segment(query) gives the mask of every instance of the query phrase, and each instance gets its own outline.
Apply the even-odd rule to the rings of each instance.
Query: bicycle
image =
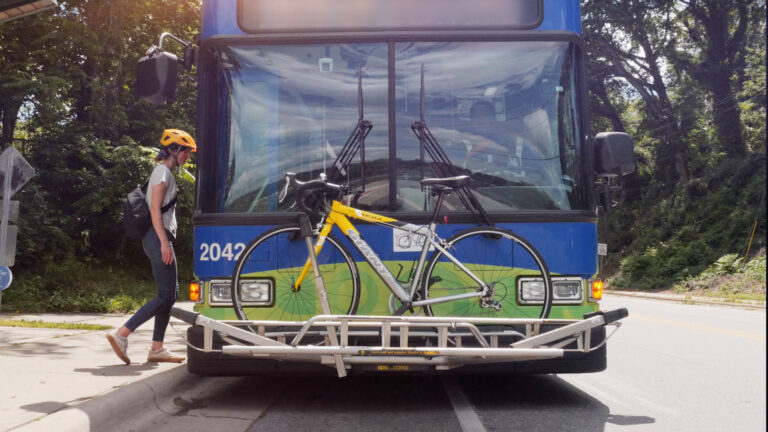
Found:
[[[345,205],[340,200],[346,193],[346,187],[328,182],[321,173],[320,179],[304,182],[297,181],[295,173],[287,173],[280,201],[285,200],[290,187],[295,187],[294,201],[302,213],[297,224],[282,225],[269,230],[258,236],[245,247],[236,263],[233,273],[231,291],[235,312],[240,320],[263,319],[285,321],[302,321],[319,314],[352,315],[356,313],[361,297],[360,276],[357,264],[343,243],[330,233],[336,225],[363,256],[400,305],[394,314],[399,315],[421,307],[427,316],[469,316],[547,318],[552,304],[552,283],[546,263],[537,250],[526,240],[510,231],[490,226],[465,229],[445,241],[436,234],[440,210],[446,196],[472,181],[468,176],[422,179],[422,187],[430,187],[437,198],[431,223],[427,226],[415,225]],[[352,223],[349,218],[407,231],[426,239],[406,282],[400,282],[384,264]],[[541,301],[538,305],[523,304],[515,295],[522,279],[538,281]],[[264,297],[270,300],[260,303],[257,298]],[[327,197],[331,199],[330,207],[325,204]],[[511,256],[514,262],[503,262]],[[310,220],[317,222],[313,229]]]

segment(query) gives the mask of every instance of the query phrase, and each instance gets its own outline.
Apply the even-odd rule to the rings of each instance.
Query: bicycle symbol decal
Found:
[[[425,240],[426,240],[424,236],[412,233],[411,232],[394,228],[393,231],[393,248],[394,252],[419,252],[422,250]],[[430,250],[434,250],[434,247],[430,247]]]

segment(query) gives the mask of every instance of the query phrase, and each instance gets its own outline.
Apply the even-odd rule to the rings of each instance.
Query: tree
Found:
[[[0,120],[0,150],[8,146],[14,138],[18,115],[23,105],[28,104],[35,109],[40,108],[41,102],[55,97],[63,82],[56,60],[51,54],[56,43],[50,32],[51,15],[40,15],[0,24]]]
[[[134,91],[136,62],[164,31],[169,31],[186,40],[195,40],[199,31],[199,0],[63,0],[56,11],[0,24],[0,112],[4,121],[0,143],[4,145],[12,141],[14,131],[23,133],[26,139],[25,156],[39,173],[24,191],[18,266],[21,270],[47,257],[57,260],[67,256],[92,257],[123,263],[128,255],[141,256],[141,248],[124,246],[120,224],[120,199],[147,175],[153,157],[140,147],[156,147],[161,131],[169,126],[194,131],[194,79],[181,79],[177,101],[171,104],[152,105],[137,98]],[[178,241],[179,253],[190,252],[191,229]],[[191,206],[193,186],[181,184],[184,188],[180,203]]]
[[[613,131],[622,132],[626,130],[622,120],[620,111],[611,95],[621,94],[622,84],[616,81],[610,67],[601,58],[594,58],[600,55],[593,50],[588,50],[588,57],[594,57],[589,59],[587,71],[589,91],[592,95],[591,102],[591,110],[593,115],[607,119],[610,123]]]
[[[682,0],[678,2],[685,7],[680,14],[680,20],[686,31],[687,39],[695,49],[679,49],[674,51],[673,60],[692,74],[712,95],[713,120],[721,145],[729,156],[743,157],[747,149],[744,143],[737,90],[744,81],[744,75],[747,34],[750,22],[755,14],[765,15],[764,3],[746,0]]]
[[[69,96],[72,101],[72,115],[82,128],[92,131],[97,138],[106,139],[116,145],[123,135],[128,135],[135,141],[144,145],[154,145],[163,129],[170,125],[194,131],[194,108],[193,79],[180,80],[180,96],[175,103],[156,106],[136,98],[134,88],[136,63],[148,48],[157,43],[159,35],[164,32],[171,32],[185,40],[193,40],[199,36],[199,16],[200,0],[137,1],[133,0],[71,0],[62,14],[67,18],[63,30],[69,35],[70,59],[74,66],[71,75],[73,82]]]
[[[619,2],[611,0],[591,0],[584,5],[584,32],[593,62],[602,63],[602,67],[612,73],[614,79],[620,79],[644,101],[646,115],[650,123],[647,127],[658,141],[656,159],[656,175],[661,180],[674,180],[685,184],[690,176],[688,166],[688,146],[686,140],[687,131],[682,129],[677,107],[670,96],[668,86],[673,77],[666,68],[667,64],[665,53],[673,39],[671,31],[674,15],[673,2],[668,0],[632,0]],[[608,98],[602,95],[605,85],[593,81],[593,88],[605,107],[610,105]]]
[[[741,102],[740,107],[742,118],[746,146],[748,151],[765,153],[766,137],[766,24],[764,20],[755,23],[747,44],[745,60],[744,81],[740,88],[739,97]]]

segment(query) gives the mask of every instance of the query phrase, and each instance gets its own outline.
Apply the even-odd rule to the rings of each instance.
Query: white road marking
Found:
[[[484,426],[477,413],[473,408],[466,395],[461,390],[455,377],[444,377],[442,381],[445,391],[448,396],[460,425],[463,432],[487,432]]]

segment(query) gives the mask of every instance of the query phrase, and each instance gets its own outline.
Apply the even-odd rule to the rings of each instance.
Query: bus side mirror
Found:
[[[622,132],[604,132],[598,134],[595,139],[595,171],[598,176],[623,176],[635,172],[634,152],[634,148],[631,137],[627,134]]]
[[[617,207],[623,202],[625,197],[624,176],[635,172],[636,168],[634,158],[634,146],[631,138],[628,134],[620,132],[604,132],[598,134],[595,138],[594,152],[595,172],[599,179],[596,184],[601,206],[608,212]]]
[[[176,55],[157,49],[153,49],[144,57],[139,60],[137,66],[136,84],[137,94],[140,98],[147,100],[151,103],[156,104],[173,99],[175,94],[177,83],[177,72],[178,60]]]

